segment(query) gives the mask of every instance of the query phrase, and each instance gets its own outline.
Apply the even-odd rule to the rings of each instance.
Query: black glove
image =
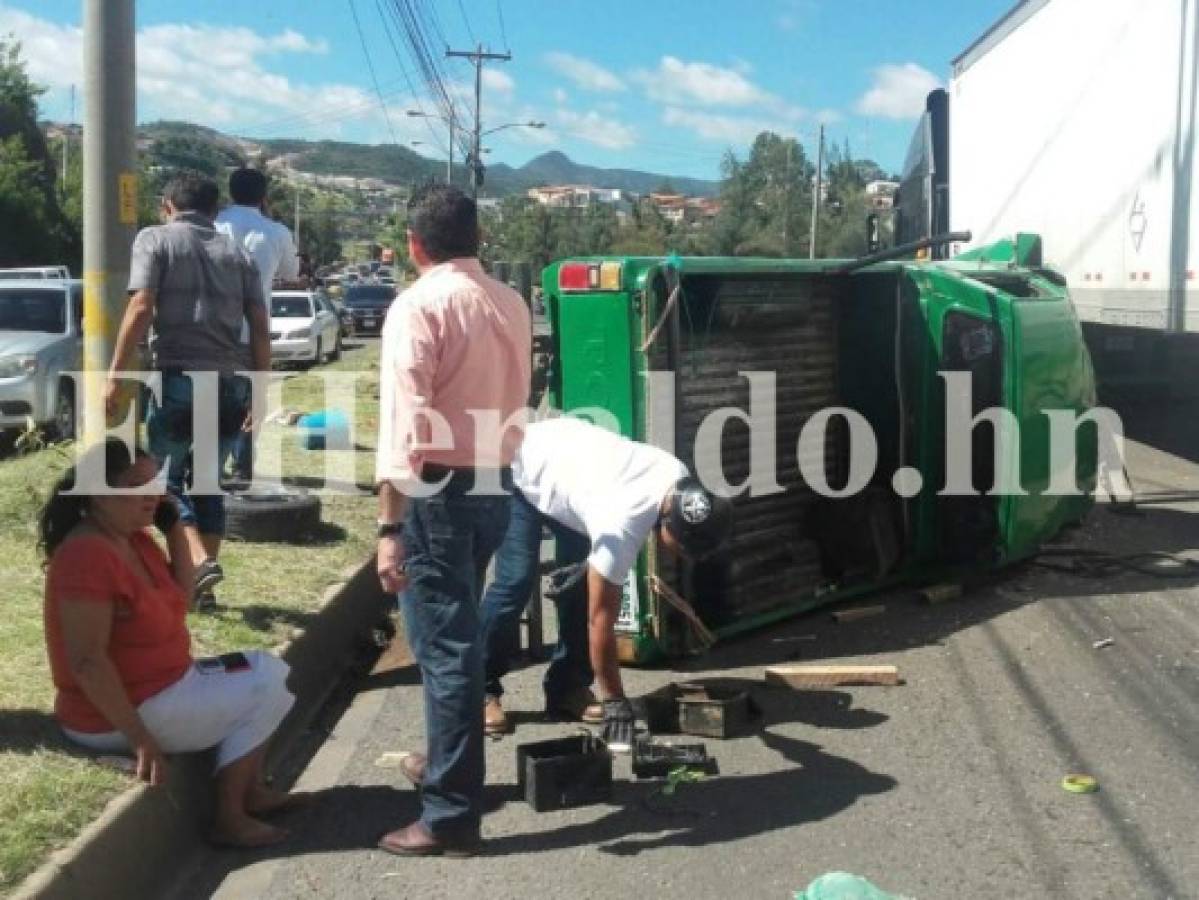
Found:
[[[165,496],[158,505],[155,512],[153,522],[154,526],[165,536],[180,521],[180,515],[176,501],[171,496]]]
[[[603,701],[603,717],[601,731],[601,738],[612,752],[628,753],[632,748],[635,730],[635,718],[633,709],[627,698],[620,698]]]
[[[567,565],[552,571],[548,575],[549,585],[545,591],[545,598],[550,599],[555,599],[581,581],[586,576],[588,564],[585,560],[577,563]]]

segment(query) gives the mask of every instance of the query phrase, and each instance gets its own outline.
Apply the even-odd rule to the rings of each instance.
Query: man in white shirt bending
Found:
[[[513,633],[538,577],[542,528],[547,525],[556,538],[558,566],[586,562],[585,575],[555,598],[559,622],[559,639],[544,680],[547,713],[553,717],[604,723],[604,737],[615,750],[631,738],[633,716],[620,679],[614,631],[624,584],[645,542],[655,533],[663,549],[696,560],[718,549],[727,539],[733,522],[730,502],[707,491],[672,454],[653,446],[635,442],[576,418],[563,417],[530,424],[512,465],[514,492],[507,532],[495,558],[495,577],[482,602],[481,621],[486,679],[485,731],[502,734],[510,728],[500,702],[502,676],[509,671]],[[598,704],[589,688],[594,674],[603,702]]]
[[[292,235],[286,226],[266,216],[267,176],[257,169],[242,167],[231,172],[228,185],[232,204],[220,212],[216,219],[216,230],[228,235],[247,252],[256,265],[262,284],[267,317],[271,315],[271,290],[274,279],[294,279],[299,273],[299,261]],[[252,478],[253,434],[244,431],[233,453],[233,468],[235,476],[247,479]],[[242,344],[248,344],[248,326],[243,325]]]

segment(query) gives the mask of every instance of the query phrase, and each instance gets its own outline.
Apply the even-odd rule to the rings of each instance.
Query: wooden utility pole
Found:
[[[446,49],[446,57],[457,57],[469,59],[475,67],[475,116],[472,145],[472,158],[468,161],[470,169],[472,196],[477,198],[483,171],[481,145],[482,122],[481,109],[481,96],[483,63],[488,60],[511,61],[511,53],[502,53],[485,52],[481,43],[472,51],[458,51]],[[452,161],[454,125],[451,118],[450,129],[451,142],[450,151]]]
[[[810,232],[810,238],[809,259],[815,258],[823,181],[824,137],[824,126],[821,125],[819,131],[818,156],[815,177],[812,217]]]
[[[105,432],[104,395],[107,371],[111,363],[117,330],[125,309],[131,250],[138,217],[135,120],[135,33],[134,0],[84,0],[84,26],[85,126],[83,131],[84,343],[83,425],[86,444],[102,441]]]

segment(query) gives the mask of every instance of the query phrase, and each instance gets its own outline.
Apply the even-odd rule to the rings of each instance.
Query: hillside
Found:
[[[195,157],[232,166],[244,160],[267,160],[284,158],[292,168],[318,175],[382,179],[391,183],[405,184],[444,177],[445,161],[427,158],[407,148],[388,144],[368,145],[347,142],[286,139],[248,139],[227,135],[210,128],[181,122],[154,122],[139,127],[139,138],[147,145],[158,144],[165,164],[185,165]],[[622,169],[607,169],[576,163],[560,151],[548,151],[518,168],[501,163],[487,167],[485,185],[486,194],[504,196],[547,184],[573,183],[647,193],[668,183],[682,193],[699,196],[713,196],[719,191],[719,182],[675,177],[668,174]]]

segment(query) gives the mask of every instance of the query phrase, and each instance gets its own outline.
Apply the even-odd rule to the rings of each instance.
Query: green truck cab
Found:
[[[735,526],[727,548],[712,559],[682,566],[650,542],[626,585],[618,632],[623,662],[642,663],[695,651],[710,642],[825,604],[893,586],[961,577],[1028,557],[1065,525],[1080,520],[1090,508],[1097,473],[1096,429],[1087,421],[1067,434],[1078,491],[1049,490],[1062,456],[1051,453],[1050,410],[1081,416],[1095,405],[1094,374],[1063,279],[1040,267],[1036,237],[1025,236],[945,261],[807,261],[737,258],[567,258],[542,272],[549,328],[547,381],[551,405],[674,452],[694,473],[717,473],[733,496]],[[978,414],[1017,426],[1006,428],[968,424]],[[949,477],[968,481],[965,495],[947,494]]]

